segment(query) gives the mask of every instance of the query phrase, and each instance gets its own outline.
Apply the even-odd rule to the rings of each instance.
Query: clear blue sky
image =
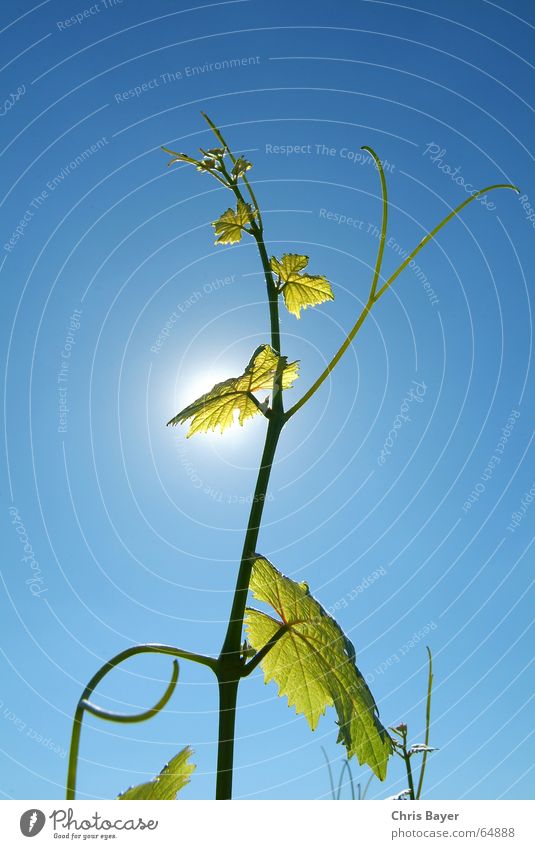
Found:
[[[159,144],[190,151],[212,142],[199,114],[203,108],[222,126],[235,149],[247,151],[272,253],[307,252],[312,273],[328,275],[336,302],[282,320],[284,354],[301,360],[301,376],[289,398],[299,398],[349,331],[369,288],[381,211],[377,174],[358,150],[371,144],[386,162],[392,212],[384,268],[387,273],[473,187],[511,181],[521,185],[523,202],[511,192],[495,192],[450,225],[381,302],[333,376],[283,434],[258,547],[285,573],[306,581],[350,635],[386,725],[407,721],[412,741],[422,741],[427,643],[435,655],[435,697],[427,796],[434,798],[528,798],[533,795],[533,674],[533,426],[532,315],[535,189],[533,165],[533,7],[529,1],[436,3],[236,1],[208,4],[44,0],[4,4],[1,13],[3,104],[0,117],[2,233],[0,259],[6,421],[2,475],[2,593],[1,792],[7,798],[62,798],[72,711],[83,686],[99,665],[129,644],[151,640],[216,653],[222,640],[265,426],[260,418],[225,435],[185,440],[185,429],[165,429],[166,419],[216,381],[239,373],[269,330],[263,283],[253,245],[216,248],[210,223],[229,204],[223,188],[189,168],[167,169]],[[214,784],[217,693],[208,671],[183,663],[177,691],[166,711],[147,724],[120,728],[89,719],[82,738],[79,797],[108,797],[154,773],[183,745],[193,745],[197,769],[184,797],[211,798]],[[234,794],[243,798],[320,798],[329,793],[321,745],[333,760],[343,756],[330,711],[314,734],[258,674],[241,686]],[[135,659],[103,683],[97,700],[109,708],[138,711],[157,700],[171,672],[168,658]],[[392,762],[386,784],[372,783],[369,796],[382,799],[406,786],[400,765]],[[388,440],[402,408],[407,418]],[[156,341],[174,314],[168,337]]]

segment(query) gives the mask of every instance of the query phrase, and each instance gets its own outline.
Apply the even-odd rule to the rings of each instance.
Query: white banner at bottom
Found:
[[[420,847],[441,846],[456,849],[463,847],[509,847],[513,849],[532,849],[535,845],[533,818],[535,805],[528,801],[423,801],[419,802],[369,801],[243,801],[221,802],[191,801],[159,802],[110,801],[1,801],[2,845],[10,848],[28,845],[28,839],[36,838],[35,848],[71,844],[109,845],[122,849],[131,846],[166,848],[172,846],[229,847],[246,846],[250,849],[271,849],[275,846],[296,846],[313,849],[338,845],[361,847],[367,845],[375,849],[386,847]]]

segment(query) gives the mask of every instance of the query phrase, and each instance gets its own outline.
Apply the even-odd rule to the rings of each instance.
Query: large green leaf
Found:
[[[305,309],[309,306],[314,306],[329,300],[335,300],[329,281],[323,276],[315,276],[301,273],[308,264],[309,259],[306,255],[286,254],[279,260],[272,256],[270,263],[272,270],[278,277],[287,310],[299,319],[301,309]]]
[[[252,209],[250,205],[238,200],[236,210],[229,208],[216,221],[212,222],[217,237],[216,244],[225,244],[236,243],[242,240],[242,230],[250,225],[253,215]]]
[[[238,420],[241,426],[249,418],[266,410],[266,405],[255,399],[253,393],[262,390],[272,390],[279,362],[282,359],[282,389],[288,389],[298,374],[298,362],[287,363],[286,357],[279,358],[273,349],[268,344],[257,348],[243,374],[236,378],[230,378],[216,385],[208,392],[182,410],[166,424],[175,425],[192,420],[187,437],[199,432],[215,431],[219,426],[221,433],[233,424],[235,410],[239,412]]]
[[[306,582],[298,583],[283,575],[265,558],[257,556],[254,562],[250,587],[255,597],[271,606],[278,613],[279,620],[252,608],[247,608],[246,627],[249,643],[259,651],[281,627],[285,626],[287,630],[268,652],[261,663],[266,683],[274,679],[279,686],[279,695],[287,695],[289,707],[295,705],[296,711],[305,715],[313,731],[327,706],[334,706],[338,716],[339,733],[338,742],[344,742],[349,757],[357,756],[360,764],[368,764],[380,779],[385,779],[388,758],[392,752],[391,738],[379,720],[377,707],[368,686],[356,666],[354,647],[335,621],[311,595]]]
[[[195,765],[189,762],[192,752],[191,747],[186,747],[174,757],[152,781],[131,787],[116,798],[120,800],[174,800],[178,792],[189,783],[191,774],[195,769]]]

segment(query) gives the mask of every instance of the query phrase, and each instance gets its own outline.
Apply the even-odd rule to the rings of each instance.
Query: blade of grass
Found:
[[[430,648],[426,647],[429,661],[428,672],[428,683],[426,709],[426,726],[424,742],[427,747],[429,745],[430,731],[431,702],[433,682],[433,677],[432,654]],[[428,753],[426,750],[423,754],[422,761],[416,795],[416,799],[420,800],[422,791],[425,771]]]
[[[327,766],[331,791],[332,800],[336,799],[334,783],[333,775],[330,761],[326,752],[322,745],[321,749],[323,753]]]

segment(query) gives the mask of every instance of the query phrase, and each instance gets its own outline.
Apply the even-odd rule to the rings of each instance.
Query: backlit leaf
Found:
[[[229,208],[215,221],[212,224],[218,237],[215,244],[225,244],[236,243],[241,240],[243,228],[249,226],[253,214],[251,206],[240,200],[239,199],[236,210]]]
[[[287,695],[289,706],[295,706],[296,712],[304,714],[313,730],[328,706],[334,706],[338,716],[339,733],[338,740],[346,746],[348,757],[357,756],[360,764],[368,764],[381,780],[385,778],[388,759],[392,752],[392,740],[378,718],[378,711],[372,695],[363,677],[356,666],[354,647],[335,621],[311,595],[306,582],[298,583],[283,575],[265,558],[257,556],[254,563],[250,587],[256,598],[270,605],[278,613],[279,620],[252,608],[247,608],[246,627],[248,640],[255,649],[260,650],[283,624],[288,630],[269,651],[261,663],[266,683],[274,679],[279,687],[279,695]]]
[[[130,788],[118,796],[118,800],[174,800],[178,792],[189,783],[191,774],[195,769],[195,765],[189,762],[192,752],[191,747],[186,747],[173,758],[153,780]]]
[[[178,413],[168,424],[175,425],[192,420],[187,436],[200,432],[215,431],[219,426],[221,433],[234,423],[235,411],[239,412],[238,420],[241,426],[248,418],[265,411],[266,406],[255,399],[253,393],[262,390],[272,390],[280,359],[282,370],[282,389],[289,389],[298,374],[298,362],[287,363],[286,357],[279,358],[273,349],[268,344],[257,348],[243,374],[217,384],[208,392]]]
[[[282,294],[288,311],[300,319],[300,310],[311,306],[315,306],[328,300],[334,300],[334,295],[329,281],[323,276],[316,276],[300,273],[308,264],[309,259],[306,255],[286,254],[279,260],[273,256],[270,262],[272,271],[277,275],[280,281]]]

